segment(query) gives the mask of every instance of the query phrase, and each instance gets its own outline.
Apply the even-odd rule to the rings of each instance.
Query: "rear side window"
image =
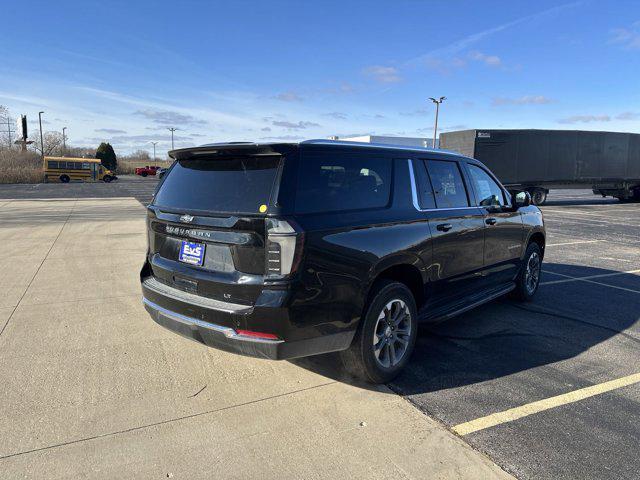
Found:
[[[436,204],[437,208],[456,208],[469,206],[468,197],[459,167],[457,162],[449,161],[444,161],[428,160],[426,163],[428,172],[433,188],[436,200]]]
[[[308,154],[301,160],[298,175],[298,186],[296,196],[296,213],[311,213],[385,207],[389,203],[392,177],[392,160],[384,157],[366,156],[343,156],[336,152],[324,154]]]
[[[269,203],[281,158],[280,156],[258,157],[245,157],[198,159],[177,161],[165,177],[154,199],[154,205],[181,210],[199,210],[224,213],[260,213],[260,206]]]
[[[417,190],[418,202],[421,209],[432,209],[436,208],[434,192],[429,178],[426,171],[426,166],[424,160],[414,160],[413,163]]]

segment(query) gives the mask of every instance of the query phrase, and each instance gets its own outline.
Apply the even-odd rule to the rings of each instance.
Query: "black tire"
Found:
[[[417,335],[417,312],[415,300],[409,288],[402,283],[389,280],[382,280],[375,284],[364,308],[364,313],[351,345],[347,350],[340,352],[342,362],[346,370],[353,375],[365,381],[373,383],[387,383],[397,376],[408,362],[413,351]],[[382,345],[377,356],[374,349],[374,338],[380,338],[378,345]],[[393,329],[391,320],[396,312],[401,319]],[[395,345],[404,348],[398,360],[397,353],[392,356],[391,351],[396,352]],[[385,357],[388,361],[388,366],[383,365]],[[385,309],[391,303],[391,312]],[[400,330],[407,333],[401,335]],[[393,363],[394,356],[397,360]],[[403,339],[407,343],[401,343]],[[378,329],[379,334],[374,331]]]
[[[112,181],[114,179],[111,176],[107,175],[106,175],[103,177],[103,181],[106,183],[108,183]]]
[[[140,175],[143,177],[147,177],[148,173],[146,172],[142,172]]]
[[[59,178],[62,183],[69,183],[70,181],[70,177],[67,175],[61,175]]]
[[[537,206],[542,205],[546,202],[547,196],[547,191],[544,189],[540,188],[530,189],[529,191],[532,199],[532,203]]]
[[[532,241],[528,246],[525,254],[522,266],[516,280],[516,287],[512,295],[518,300],[524,302],[528,302],[532,300],[536,293],[539,285],[542,265],[542,257],[539,245]],[[534,280],[530,277],[534,275]]]

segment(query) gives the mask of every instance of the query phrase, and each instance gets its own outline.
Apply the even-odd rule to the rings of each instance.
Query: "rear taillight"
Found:
[[[278,219],[266,218],[266,225],[267,238],[266,245],[266,276],[269,278],[280,278],[290,275],[296,271],[302,254],[304,235],[300,227],[293,222]]]
[[[258,339],[265,340],[278,340],[279,338],[277,335],[269,333],[258,332],[246,330],[242,330],[238,329],[236,332],[238,336]]]

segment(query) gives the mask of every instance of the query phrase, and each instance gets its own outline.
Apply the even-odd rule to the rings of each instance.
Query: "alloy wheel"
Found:
[[[390,368],[398,364],[405,357],[409,343],[411,332],[411,314],[409,309],[405,302],[399,299],[393,299],[387,303],[380,313],[375,326],[373,338],[374,354],[377,362],[384,368]]]
[[[529,258],[527,262],[525,274],[525,286],[529,295],[532,295],[536,290],[539,282],[541,265],[539,253],[533,252]]]

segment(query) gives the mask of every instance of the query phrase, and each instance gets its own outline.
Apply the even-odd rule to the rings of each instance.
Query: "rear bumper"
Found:
[[[270,306],[250,307],[240,306],[212,300],[208,300],[165,286],[159,286],[148,278],[142,281],[143,304],[155,322],[177,334],[214,348],[242,355],[275,360],[295,358],[348,349],[354,336],[355,330],[322,332],[293,323],[291,311],[276,302]],[[278,339],[259,338],[238,334],[239,329],[277,334]],[[267,323],[271,328],[264,328]]]
[[[144,306],[156,323],[176,333],[214,348],[249,356],[271,359],[283,358],[279,355],[279,346],[285,340],[258,339],[240,335],[232,328],[209,323],[168,310],[143,297]]]

